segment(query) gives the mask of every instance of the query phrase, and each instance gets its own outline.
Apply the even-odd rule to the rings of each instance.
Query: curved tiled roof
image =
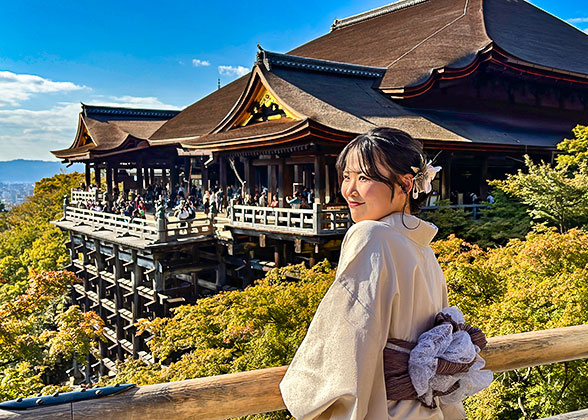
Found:
[[[84,155],[89,158],[91,153],[97,153],[111,151],[124,147],[130,141],[144,141],[163,125],[168,119],[180,113],[179,111],[122,108],[90,105],[82,104],[82,111],[79,117],[78,131],[74,142],[69,148],[52,152],[57,158],[65,158]],[[78,145],[82,131],[86,129],[92,140],[92,144]]]
[[[484,0],[484,19],[486,31],[495,44],[505,51],[522,60],[550,68],[588,75],[588,35],[582,31],[525,1],[519,0]]]
[[[386,67],[388,71],[378,86],[382,89],[398,89],[422,84],[438,69],[468,67],[482,51],[494,45],[498,46],[501,50],[530,64],[588,76],[588,36],[557,18],[522,0],[406,0],[340,21],[336,21],[331,32],[290,51],[291,55],[371,66]]]
[[[522,0],[404,0],[335,22],[332,31],[285,54],[279,54],[262,51],[257,65],[264,68],[264,79],[284,103],[299,115],[330,127],[349,132],[360,132],[373,125],[393,123],[418,137],[451,141],[470,141],[474,132],[491,143],[491,136],[481,135],[482,131],[490,133],[490,128],[480,131],[481,125],[474,121],[469,132],[455,122],[445,126],[432,121],[439,121],[437,113],[430,118],[422,114],[416,114],[385,97],[382,92],[401,98],[422,93],[438,77],[453,78],[469,74],[483,60],[500,55],[501,63],[540,67],[548,71],[572,72],[577,77],[588,77],[588,36],[555,17]],[[244,76],[192,105],[161,127],[150,139],[151,144],[168,141],[198,143],[198,138],[214,131],[225,131],[220,125],[234,110],[253,79]],[[551,144],[553,139],[542,141],[528,136],[528,144]],[[506,137],[497,132],[494,137],[504,142],[525,136]],[[555,130],[559,134],[566,131],[564,126]]]

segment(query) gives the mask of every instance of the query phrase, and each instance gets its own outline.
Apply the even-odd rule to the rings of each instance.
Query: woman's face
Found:
[[[400,212],[404,206],[406,195],[398,184],[395,185],[394,199],[391,199],[392,191],[388,184],[371,179],[361,171],[357,152],[351,151],[347,156],[341,188],[342,195],[348,203],[353,221],[358,222],[365,220],[378,220],[394,212]],[[380,165],[378,168],[383,175],[390,175],[389,171]],[[408,205],[405,211],[409,213]]]

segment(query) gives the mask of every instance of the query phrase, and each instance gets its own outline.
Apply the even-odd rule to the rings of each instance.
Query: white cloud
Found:
[[[59,103],[49,109],[41,110],[15,109],[7,110],[0,110],[0,160],[9,160],[21,158],[30,159],[56,160],[48,151],[66,148],[73,142],[77,127],[78,115],[81,109],[80,103]]]
[[[18,74],[7,71],[0,71],[0,106],[10,105],[11,106],[16,106],[21,102],[30,99],[34,94],[66,92],[84,89],[84,86],[80,86],[70,82],[55,82],[36,75]]]
[[[82,106],[78,103],[60,102],[48,109],[34,110],[20,108],[16,109],[0,109],[0,161],[23,158],[28,159],[55,160],[54,156],[50,154],[50,150],[57,150],[69,147],[73,142],[77,130],[78,116]],[[180,107],[164,103],[155,97],[116,96],[100,97],[100,95],[93,95],[97,99],[87,100],[88,103],[93,102],[97,105],[137,108],[172,109],[177,111]]]
[[[584,23],[588,22],[588,17],[582,17],[578,18],[575,18],[567,19],[567,22],[572,23]]]
[[[207,66],[210,66],[211,63],[208,61],[207,60],[194,59],[193,58],[192,63],[195,67]]]
[[[243,66],[226,66],[220,65],[222,66],[218,66],[218,71],[221,75],[232,76],[242,76],[250,72],[251,71],[247,68]]]

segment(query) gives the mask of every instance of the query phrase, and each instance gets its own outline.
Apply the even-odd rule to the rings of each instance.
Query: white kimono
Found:
[[[429,244],[438,230],[435,226],[414,216],[393,213],[377,221],[361,221],[350,228],[343,241],[336,279],[321,302],[311,323],[309,329],[280,385],[283,400],[291,414],[298,420],[321,419],[354,420],[423,419],[461,419],[465,417],[462,405],[428,409],[417,400],[387,401],[383,368],[383,350],[389,337],[416,342],[420,334],[433,326],[434,315],[448,305],[446,284],[443,273]]]

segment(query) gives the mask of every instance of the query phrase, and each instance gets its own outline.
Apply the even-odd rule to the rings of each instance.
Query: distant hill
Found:
[[[62,170],[67,173],[71,173],[77,171],[83,172],[85,167],[81,164],[74,164],[68,168],[59,162],[44,161],[36,160],[27,160],[20,159],[9,161],[0,161],[0,182],[35,182],[45,177],[50,177],[58,173]]]

